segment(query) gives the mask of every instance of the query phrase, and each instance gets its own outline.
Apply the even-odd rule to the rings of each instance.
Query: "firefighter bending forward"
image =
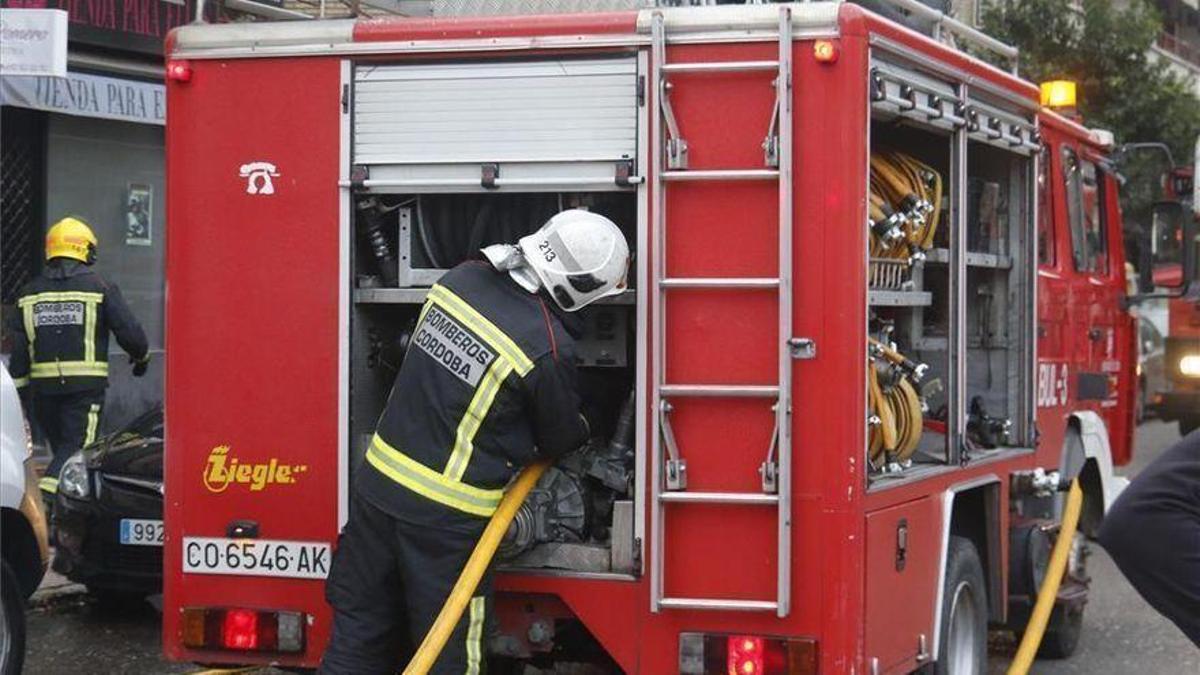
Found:
[[[629,258],[628,245],[619,228],[604,216],[581,210],[562,211],[516,245],[494,245],[483,249],[485,261],[468,261],[448,271],[430,291],[399,374],[355,482],[349,520],[341,535],[325,593],[335,612],[332,636],[320,672],[361,675],[395,672],[406,663],[431,626],[514,474],[538,458],[555,457],[579,448],[589,438],[588,426],[582,415],[574,362],[573,312],[601,298],[624,291]],[[491,571],[487,572],[431,673],[479,673],[484,671],[485,625],[491,602]]]
[[[54,224],[46,234],[46,264],[40,277],[28,283],[20,292],[11,325],[15,337],[10,369],[26,409],[48,438],[54,456],[39,484],[48,503],[53,503],[61,467],[76,451],[95,440],[108,377],[108,336],[110,329],[133,363],[133,375],[141,377],[146,371],[150,360],[146,335],[116,285],[106,280],[92,269],[97,253],[97,238],[85,222],[68,216]]]

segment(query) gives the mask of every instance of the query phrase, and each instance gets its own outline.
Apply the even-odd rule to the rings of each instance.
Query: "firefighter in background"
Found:
[[[80,219],[67,217],[52,225],[46,236],[46,264],[40,277],[27,284],[19,293],[11,325],[15,337],[10,369],[27,410],[46,435],[54,456],[39,484],[48,503],[52,504],[62,464],[72,455],[95,439],[108,380],[108,336],[110,329],[133,363],[133,375],[141,377],[146,371],[150,359],[146,335],[116,286],[91,269],[97,254],[97,239],[89,226]]]
[[[321,665],[321,673],[354,674],[393,673],[406,663],[429,630],[514,474],[537,458],[556,457],[581,447],[590,436],[577,387],[574,345],[580,326],[572,313],[597,300],[624,291],[629,259],[628,245],[620,229],[607,218],[581,209],[557,213],[539,230],[513,245],[494,245],[483,249],[485,261],[468,261],[447,272],[429,292],[405,358],[355,483],[349,521],[341,534],[326,588],[326,598],[335,610],[332,638]],[[488,571],[431,673],[478,673],[483,670],[484,626],[491,602]]]

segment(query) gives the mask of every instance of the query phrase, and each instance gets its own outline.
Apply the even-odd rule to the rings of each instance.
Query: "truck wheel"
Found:
[[[1185,416],[1179,418],[1178,423],[1180,435],[1185,436],[1199,428],[1200,428],[1200,416]]]
[[[7,562],[1,562],[0,567],[0,602],[2,606],[0,613],[0,672],[4,675],[19,675],[22,671],[25,652],[25,603],[20,591],[17,578]]]
[[[936,675],[984,675],[987,669],[987,595],[982,565],[974,544],[966,537],[950,536],[941,615],[939,652],[934,671]]]
[[[1066,659],[1071,657],[1077,649],[1082,630],[1083,616],[1083,604],[1072,607],[1060,605],[1054,607],[1041,643],[1038,650],[1038,657],[1049,659]]]

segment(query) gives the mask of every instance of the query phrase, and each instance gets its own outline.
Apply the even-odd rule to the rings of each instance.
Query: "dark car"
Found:
[[[105,600],[126,599],[160,593],[162,585],[163,501],[163,417],[161,407],[156,407],[117,431],[98,440],[67,461],[63,466],[53,514],[56,551],[52,568],[74,581],[83,584],[95,595]]]

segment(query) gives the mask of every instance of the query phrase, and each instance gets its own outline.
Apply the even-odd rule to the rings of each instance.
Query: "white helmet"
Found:
[[[576,311],[601,298],[621,293],[625,289],[629,260],[629,247],[621,230],[609,218],[585,210],[573,209],[557,213],[536,232],[520,239],[518,243],[527,264],[561,308],[569,312]]]

